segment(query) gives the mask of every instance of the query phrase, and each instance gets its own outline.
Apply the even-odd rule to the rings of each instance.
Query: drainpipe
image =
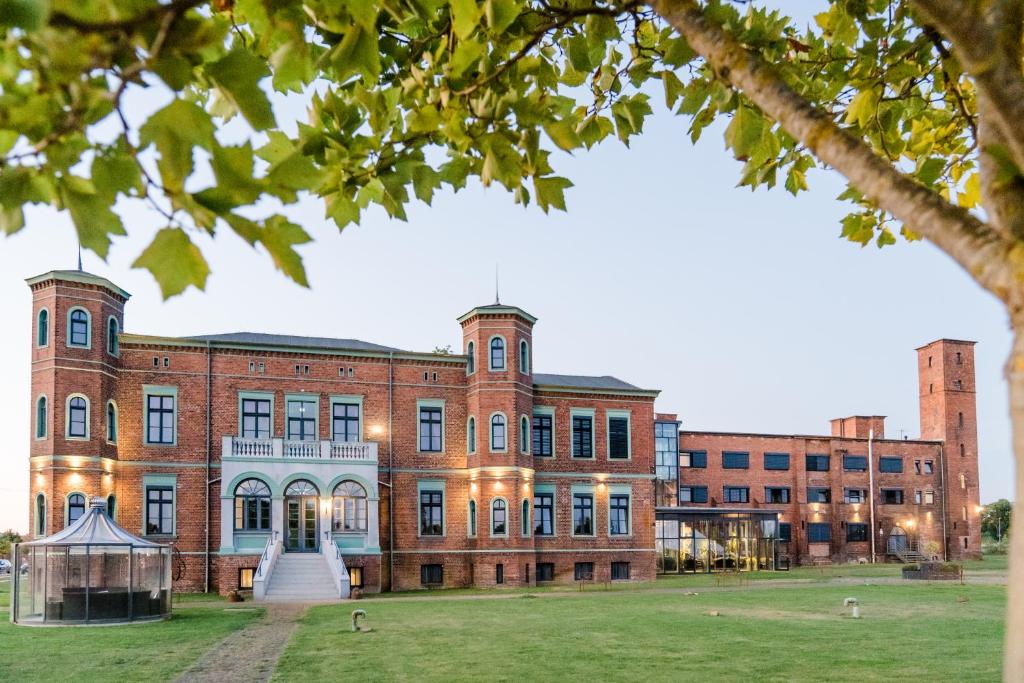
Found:
[[[207,371],[206,394],[206,438],[205,461],[205,528],[204,537],[205,541],[204,584],[204,592],[210,592],[210,509],[211,501],[210,497],[211,449],[211,412],[212,390],[212,366],[211,343],[207,339]]]
[[[388,435],[389,469],[388,481],[389,485],[389,590],[393,590],[394,554],[394,531],[395,527],[394,518],[393,460],[393,352],[389,352],[388,365]]]
[[[873,471],[874,471],[873,448],[873,429],[869,429],[868,444],[868,461],[869,483],[869,507],[870,527],[871,549],[871,562],[873,565],[876,561],[876,537],[877,533],[875,525],[874,480]]]
[[[944,452],[944,442],[939,447],[940,473],[940,483],[942,491],[942,518],[943,544],[943,558],[944,562],[948,562],[948,550],[947,505],[946,470]]]

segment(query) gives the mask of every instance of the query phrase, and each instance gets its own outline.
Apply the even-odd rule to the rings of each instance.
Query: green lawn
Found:
[[[451,600],[439,595],[436,599],[413,601],[377,600],[363,603],[372,633],[351,633],[348,623],[352,605],[312,608],[290,642],[275,674],[277,680],[403,679],[586,680],[690,679],[731,680],[867,680],[922,679],[999,680],[1005,587],[929,584],[833,586],[818,584],[790,587],[752,582],[745,589],[697,593],[603,592],[581,595]],[[843,599],[849,595],[861,600],[862,620],[841,617]]]
[[[10,596],[11,584],[10,580],[0,581],[0,608],[9,608],[10,604]]]
[[[262,615],[262,610],[227,610],[215,608],[176,608],[173,617],[167,621],[120,626],[76,627],[37,627],[13,626],[4,618],[0,623],[0,679],[13,681],[46,680],[103,681],[168,680],[184,670],[219,640]]]

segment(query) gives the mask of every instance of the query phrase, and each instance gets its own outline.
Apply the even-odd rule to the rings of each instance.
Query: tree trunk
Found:
[[[1010,534],[1008,596],[1008,603],[1004,644],[1003,675],[1004,681],[1024,682],[1024,531],[1018,527]],[[1006,369],[1006,374],[1009,385],[1013,451],[1015,456],[1015,511],[1019,513],[1020,505],[1024,504],[1024,319],[1014,320],[1014,334],[1013,345]],[[1020,514],[1014,514],[1019,526]]]

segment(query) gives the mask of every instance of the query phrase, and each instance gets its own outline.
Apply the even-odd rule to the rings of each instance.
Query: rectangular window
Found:
[[[573,534],[588,536],[594,534],[594,521],[593,494],[573,494]]]
[[[630,577],[630,562],[611,562],[611,580],[628,580]]]
[[[363,588],[363,567],[357,566],[349,566],[348,571],[350,582],[350,588]]]
[[[921,505],[923,499],[921,490],[915,490],[914,495],[914,503],[917,505]]]
[[[576,415],[572,417],[572,456],[575,458],[593,458],[593,417]]]
[[[749,502],[749,488],[745,487],[725,486],[723,489],[723,501],[727,503],[745,503]]]
[[[147,426],[146,442],[152,444],[173,444],[175,440],[175,397],[172,395],[146,394]]]
[[[243,398],[242,403],[242,438],[266,439],[271,437],[271,401],[267,399],[257,399]]]
[[[852,455],[843,455],[843,469],[846,471],[867,471],[868,462],[866,456]]]
[[[723,469],[749,469],[749,453],[745,452],[722,452],[722,465]]]
[[[503,563],[497,563],[495,567],[495,580],[496,584],[504,584],[504,578]]]
[[[625,417],[608,417],[608,457],[614,459],[624,459],[629,458],[630,454],[629,441],[629,419]]]
[[[439,564],[425,564],[421,566],[421,584],[427,586],[443,585],[443,565]]]
[[[790,488],[786,487],[765,487],[765,503],[774,504],[784,504],[790,502]]]
[[[924,474],[929,475],[934,474],[934,465],[933,461],[929,460],[924,460]]]
[[[255,572],[255,568],[239,568],[239,573],[238,577],[239,587],[240,590],[251,590],[253,587],[253,579]]]
[[[655,438],[656,476],[657,480],[678,482],[678,467],[682,458],[678,450],[678,424],[674,422],[655,422]]]
[[[545,582],[550,582],[554,580],[554,563],[543,562],[541,563],[537,563],[536,568],[536,580],[538,583]]]
[[[360,407],[358,403],[337,402],[332,404],[332,440],[338,442],[358,442],[360,438],[359,428],[360,418]]]
[[[574,565],[574,580],[579,581],[590,581],[594,579],[593,562],[576,562]]]
[[[807,503],[831,503],[831,490],[827,487],[807,487]]]
[[[888,505],[902,505],[904,502],[904,491],[901,489],[881,489],[881,504]]]
[[[535,493],[534,498],[534,534],[538,536],[550,536],[554,535],[554,493]]]
[[[687,451],[679,454],[679,468],[707,468],[707,455],[706,451]]]
[[[779,523],[778,528],[779,540],[788,542],[791,541],[792,535],[792,527],[790,523]]]
[[[806,466],[806,471],[829,471],[830,467],[830,455],[812,454],[806,456],[805,460]]]
[[[533,418],[532,445],[534,456],[549,457],[553,455],[553,417],[549,415],[534,414]]]
[[[863,542],[869,540],[868,533],[868,525],[863,523],[847,523],[847,535],[846,540],[849,542]]]
[[[790,470],[790,455],[787,453],[764,453],[764,470]]]
[[[317,402],[313,400],[287,400],[287,436],[288,440],[307,441],[313,441],[317,439]]]
[[[829,524],[825,523],[808,523],[807,527],[808,537],[808,542],[812,543],[827,542],[831,541],[831,528]]]
[[[844,502],[848,504],[859,504],[867,502],[867,490],[863,489],[851,489],[849,488],[844,490]]]
[[[630,498],[628,494],[611,494],[609,497],[609,534],[614,536],[617,535],[628,535],[630,532],[629,515],[629,508]]]
[[[170,486],[146,486],[146,535],[172,535],[174,530],[174,489]]]
[[[704,486],[689,486],[687,487],[680,487],[679,492],[679,501],[691,503],[708,503],[708,487]]]
[[[924,494],[924,503],[927,505],[934,505],[934,490],[926,490]]]
[[[921,462],[920,460],[914,460],[914,462],[915,474],[919,475],[922,473]]]
[[[886,473],[903,473],[903,460],[899,457],[880,457],[879,462],[879,472]]]
[[[419,413],[419,451],[424,452],[442,452],[442,407],[422,406]]]
[[[420,494],[420,536],[440,536],[444,534],[443,521],[443,491],[429,490],[422,490]]]

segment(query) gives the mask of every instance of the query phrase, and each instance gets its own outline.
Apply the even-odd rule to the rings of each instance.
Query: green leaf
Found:
[[[309,83],[314,77],[313,62],[307,45],[303,42],[290,41],[284,42],[269,58],[269,62],[273,70],[273,78],[272,82],[275,89],[281,92],[302,92],[303,86]]]
[[[534,176],[534,187],[537,203],[546,214],[552,206],[553,207],[564,211],[566,208],[564,197],[564,190],[574,185],[568,179],[560,177],[547,177],[543,178]]]
[[[312,241],[307,233],[298,225],[290,222],[282,216],[274,215],[267,220],[260,236],[260,241],[267,250],[277,268],[294,281],[304,287],[309,287],[301,257],[292,247]]]
[[[358,224],[360,218],[361,210],[355,201],[339,192],[335,192],[327,197],[325,201],[326,216],[333,220],[339,229],[343,229],[350,224]]]
[[[160,287],[162,296],[166,299],[181,293],[190,285],[204,291],[210,270],[202,254],[182,229],[169,227],[160,230],[149,245],[131,265],[135,268],[143,268],[149,270]]]
[[[484,53],[485,47],[483,43],[472,40],[464,40],[459,42],[450,61],[451,72],[451,76],[456,78],[461,76],[477,62]]]
[[[27,31],[37,31],[45,26],[49,16],[51,7],[49,0],[0,0],[0,26],[21,28]]]
[[[221,59],[205,67],[206,73],[213,79],[224,94],[238,109],[254,129],[261,130],[275,127],[276,123],[268,97],[259,86],[259,81],[270,74],[266,61],[244,48],[236,48]]]
[[[726,143],[732,148],[737,158],[743,159],[750,156],[755,146],[760,142],[764,129],[764,120],[762,115],[751,108],[741,104],[736,110],[730,123],[725,132]]]
[[[685,91],[685,86],[673,71],[665,70],[661,73],[665,94],[666,106],[670,109],[673,107],[676,101]]]
[[[0,205],[0,232],[7,235],[11,235],[21,230],[25,226],[23,207],[20,205],[8,206]]]
[[[93,251],[102,258],[106,259],[111,241],[110,236],[126,234],[119,216],[111,210],[111,203],[108,198],[98,194],[93,183],[86,179],[75,176],[65,176],[59,180],[60,197],[64,206],[68,209],[77,232],[81,246]]]
[[[356,24],[346,31],[343,38],[330,54],[330,62],[335,72],[335,79],[339,84],[355,74],[361,74],[365,82],[369,84],[375,81],[380,72],[380,58],[378,42],[378,34],[376,30],[369,31]]]
[[[485,0],[484,12],[487,20],[488,25],[493,33],[498,34],[504,33],[507,28],[512,24],[519,15],[521,8],[518,0]]]
[[[182,189],[186,178],[193,172],[193,147],[198,147],[208,150],[212,147],[214,136],[214,125],[209,115],[197,105],[182,99],[177,99],[151,116],[141,127],[139,132],[140,148],[145,148],[151,143],[155,144],[160,156],[158,165],[164,185],[171,191],[178,191]]]
[[[107,198],[109,202],[113,203],[118,192],[129,196],[131,189],[140,194],[143,190],[143,186],[141,173],[137,163],[129,155],[113,153],[106,155],[98,155],[94,158],[91,169],[91,176],[97,192]]]
[[[566,151],[571,151],[581,146],[583,142],[576,131],[576,123],[573,118],[568,117],[559,121],[555,121],[544,126],[545,131],[555,144],[562,149]]]
[[[475,0],[451,0],[450,4],[452,16],[452,26],[457,36],[461,39],[468,38],[475,30],[482,16],[482,11]]]
[[[918,164],[918,168],[915,174],[918,180],[925,185],[931,185],[938,179],[946,164],[945,159],[939,157],[921,158]]]
[[[432,200],[434,191],[441,186],[441,175],[431,167],[424,164],[415,168],[412,174],[413,185],[415,194],[417,198],[429,205]]]
[[[853,97],[846,111],[845,122],[848,124],[856,123],[860,128],[866,128],[874,117],[878,107],[879,95],[874,89],[863,90]]]

